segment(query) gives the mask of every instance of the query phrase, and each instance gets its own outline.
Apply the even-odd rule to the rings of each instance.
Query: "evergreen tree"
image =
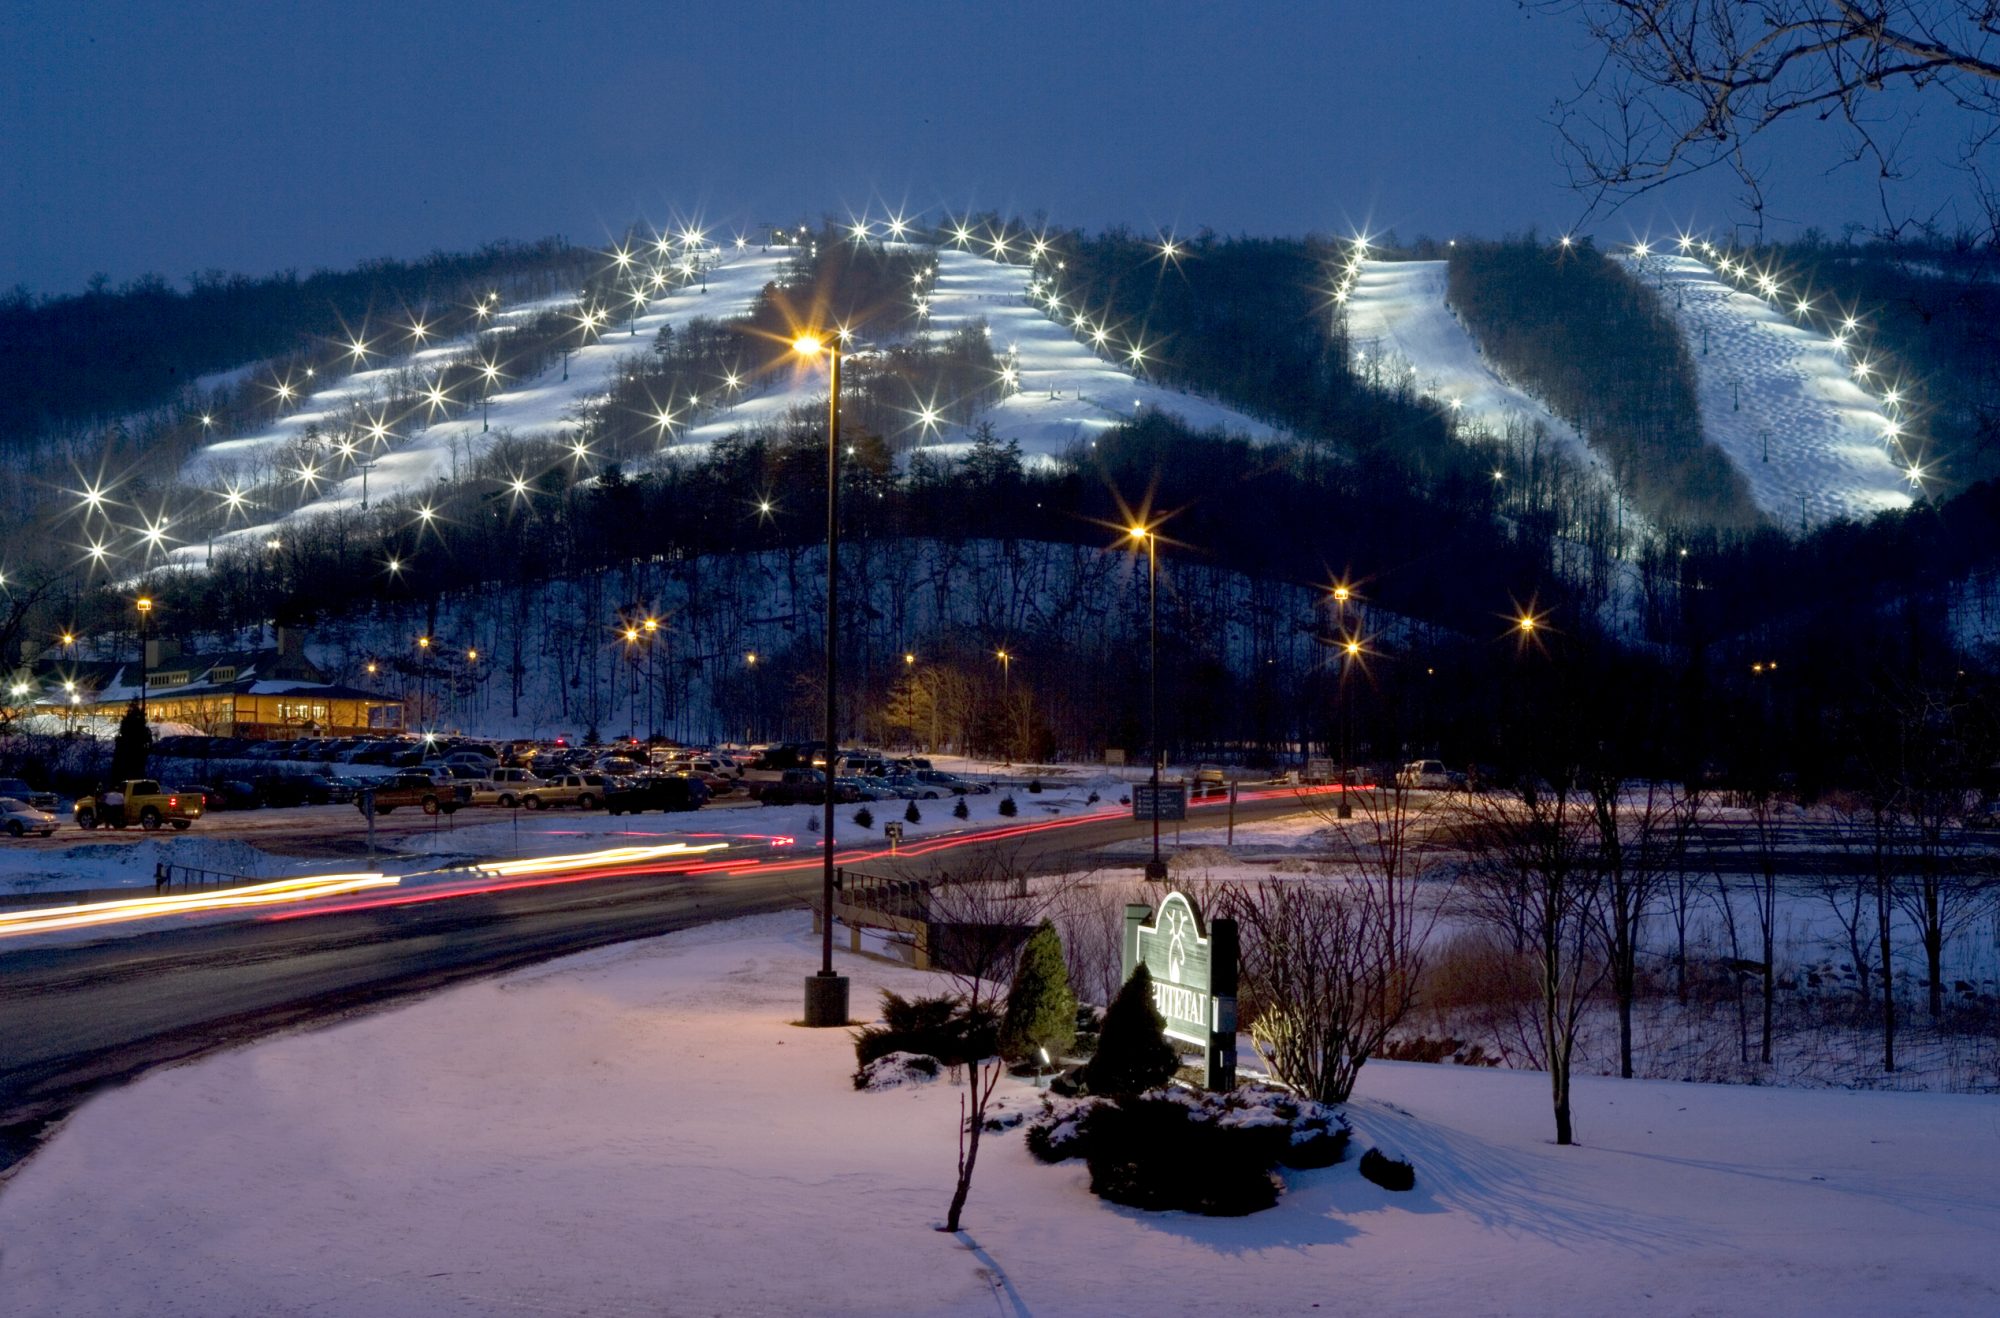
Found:
[[[970,812],[966,798],[959,797],[952,812],[955,818],[963,820],[969,818]]]
[[[1012,1058],[1034,1057],[1036,1049],[1047,1049],[1053,1059],[1074,1045],[1076,998],[1070,986],[1060,937],[1052,923],[1044,918],[1023,947],[1010,989],[999,1039],[1002,1055]]]
[[[1178,1068],[1178,1055],[1163,1033],[1163,1023],[1151,1005],[1153,979],[1142,964],[1126,982],[1105,1015],[1097,1051],[1085,1070],[1084,1079],[1091,1094],[1136,1094],[1165,1082]]]
[[[129,705],[121,720],[114,742],[110,773],[111,781],[116,784],[146,776],[153,738],[141,705],[135,699]]]
[[[915,800],[911,800],[904,814],[904,818],[908,823],[913,824],[921,822],[921,812]]]

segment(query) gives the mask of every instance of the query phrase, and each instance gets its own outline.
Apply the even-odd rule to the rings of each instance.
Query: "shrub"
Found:
[[[1087,1129],[1093,1114],[1110,1100],[1090,1097],[1067,1098],[1044,1097],[1042,1111],[1028,1119],[1025,1142],[1032,1156],[1044,1163],[1057,1163],[1070,1158],[1085,1156],[1088,1144]]]
[[[1095,804],[1101,799],[1099,793],[1092,791],[1087,795],[1086,804]]]
[[[855,1089],[874,1092],[927,1083],[936,1079],[943,1068],[938,1058],[928,1055],[894,1050],[865,1063],[852,1075]]]
[[[990,1009],[983,1007],[971,1013],[955,995],[908,999],[887,990],[883,991],[883,1024],[866,1026],[854,1034],[857,1064],[862,1066],[895,1052],[925,1054],[947,1065],[961,1065],[995,1054],[998,1020]]]
[[[1272,1129],[1253,1125],[1226,1125],[1213,1119],[1201,1103],[1170,1092],[1126,1097],[1092,1111],[1087,1124],[1087,1157],[1093,1193],[1117,1203],[1152,1211],[1177,1209],[1212,1216],[1242,1216],[1274,1205],[1282,1185],[1270,1172],[1274,1139]]]
[[[863,806],[854,813],[853,820],[856,826],[865,830],[872,830],[875,820],[871,810],[867,806]]]
[[[1360,1159],[1359,1170],[1364,1178],[1389,1191],[1408,1191],[1413,1189],[1415,1181],[1413,1167],[1409,1162],[1392,1158],[1382,1153],[1380,1149],[1371,1147]]]
[[[1074,1044],[1076,1000],[1070,985],[1060,937],[1052,923],[1044,918],[1022,948],[1009,993],[999,1035],[1000,1052],[1007,1058],[1035,1057],[1037,1049],[1047,1049],[1052,1057],[1059,1057]]]
[[[1002,798],[998,804],[997,810],[999,815],[1009,817],[1018,815],[1018,806],[1012,796],[1008,795]]]
[[[1135,1094],[1164,1083],[1178,1068],[1178,1054],[1162,1033],[1162,1022],[1151,1006],[1152,982],[1149,971],[1142,964],[1122,987],[1105,1015],[1097,1050],[1086,1069],[1085,1078],[1090,1092],[1098,1094]]]
[[[965,797],[958,797],[952,812],[954,817],[961,820],[968,819],[970,814],[968,802]]]
[[[922,818],[921,812],[914,798],[909,802],[904,814],[904,819],[909,823],[913,824],[920,823]]]
[[[1038,778],[1030,780],[1027,786],[1027,791],[1032,794],[1041,794],[1044,790],[1043,785]]]

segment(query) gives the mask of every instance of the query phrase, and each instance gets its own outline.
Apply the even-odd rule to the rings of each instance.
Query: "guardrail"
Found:
[[[155,893],[200,888],[237,886],[265,882],[263,878],[176,864],[167,862],[157,862],[154,869]]]

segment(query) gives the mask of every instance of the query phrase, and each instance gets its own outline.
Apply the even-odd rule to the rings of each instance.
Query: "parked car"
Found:
[[[607,791],[606,779],[600,774],[558,774],[537,787],[523,790],[520,803],[532,811],[570,804],[582,809],[594,809],[604,801]]]
[[[15,800],[34,808],[46,811],[58,809],[60,802],[55,792],[34,790],[21,778],[0,778],[0,797]]]
[[[55,814],[15,797],[0,797],[0,830],[17,839],[29,833],[37,833],[45,838],[53,834],[56,824]]]
[[[546,786],[545,780],[528,769],[510,766],[494,767],[483,782],[472,784],[472,800],[474,805],[493,805],[505,808],[512,808],[521,804],[526,791]]]
[[[946,790],[939,785],[928,783],[917,777],[907,774],[895,774],[882,779],[883,785],[896,797],[907,799],[940,799]]]
[[[604,799],[604,806],[610,814],[639,813],[649,810],[686,811],[698,809],[709,798],[705,785],[696,778],[677,775],[659,775],[616,781],[608,785]]]
[[[840,801],[875,801],[897,798],[895,794],[880,777],[843,776],[836,778],[836,786]]]
[[[914,776],[920,781],[943,789],[958,795],[991,793],[991,784],[970,781],[951,774],[933,770],[919,770]]]
[[[422,772],[405,772],[378,781],[371,791],[362,793],[358,806],[365,813],[372,795],[375,813],[387,814],[398,808],[411,805],[419,806],[426,814],[451,814],[470,802],[470,789],[461,784],[440,784]]]
[[[1398,788],[1425,790],[1460,790],[1468,784],[1466,774],[1447,769],[1443,762],[1437,759],[1423,759],[1410,762],[1397,772],[1395,781]]]
[[[824,802],[825,796],[825,778],[817,769],[795,769],[783,770],[777,779],[762,782],[756,790],[761,803],[768,805],[788,805]]]

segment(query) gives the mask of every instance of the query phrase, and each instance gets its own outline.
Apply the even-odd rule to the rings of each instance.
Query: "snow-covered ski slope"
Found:
[[[930,324],[943,333],[983,319],[989,328],[994,352],[1005,360],[1011,351],[1021,388],[985,415],[999,437],[1018,441],[1025,452],[1052,457],[1143,411],[1157,410],[1177,415],[1191,427],[1259,439],[1276,438],[1276,429],[1215,401],[1155,384],[1099,357],[1069,325],[1058,323],[1029,301],[1030,267],[988,260],[973,253],[946,248],[938,252],[939,268],[931,301]]]
[[[367,479],[371,502],[425,488],[451,476],[454,463],[472,458],[502,430],[521,437],[557,435],[575,425],[582,405],[606,393],[621,358],[650,347],[660,328],[702,318],[730,320],[748,314],[763,286],[777,278],[792,252],[787,248],[724,254],[708,276],[706,294],[697,287],[682,288],[653,300],[635,322],[613,321],[597,341],[570,353],[566,375],[558,363],[532,379],[506,382],[489,397],[485,419],[479,407],[459,399],[450,412],[374,459]],[[184,475],[209,486],[223,484],[237,468],[281,451],[315,421],[323,427],[335,423],[348,405],[386,394],[397,371],[441,364],[472,349],[471,339],[460,339],[421,351],[383,367],[358,372],[305,398],[300,409],[265,430],[208,445],[193,457]],[[358,473],[328,484],[323,494],[293,515],[332,511],[361,502],[363,481]],[[503,314],[503,323],[575,305],[573,296],[528,303]]]
[[[1544,404],[1507,380],[1487,361],[1475,340],[1447,303],[1447,261],[1360,260],[1345,304],[1350,342],[1361,370],[1392,374],[1407,366],[1417,392],[1444,404],[1459,414],[1461,423],[1503,435],[1513,428],[1530,435],[1538,428],[1570,454],[1596,469],[1603,465],[1571,425],[1554,415]]]
[[[1813,328],[1794,323],[1757,293],[1735,287],[1694,255],[1621,253],[1629,271],[1655,289],[1685,338],[1697,368],[1699,406],[1704,434],[1745,476],[1757,506],[1780,525],[1795,528],[1841,518],[1866,519],[1882,511],[1910,507],[1914,490],[1883,401],[1864,387],[1847,347]]]
[[[943,249],[926,328],[940,334],[983,320],[989,327],[996,353],[1014,365],[1020,390],[979,417],[1034,459],[1049,461],[1145,409],[1172,412],[1194,427],[1260,439],[1276,437],[1275,428],[1210,400],[1145,381],[1099,356],[1068,327],[1051,319],[1029,300],[1030,269],[962,251]],[[486,414],[463,398],[435,421],[389,447],[369,463],[365,492],[371,503],[428,490],[466,466],[499,436],[554,438],[575,427],[584,407],[607,392],[623,357],[649,348],[660,328],[702,318],[728,320],[749,314],[762,287],[779,278],[795,249],[775,245],[767,250],[720,251],[707,279],[707,293],[684,287],[655,299],[632,325],[614,320],[594,342],[571,353],[566,376],[557,364],[531,379],[506,382],[487,399]],[[459,338],[354,374],[303,397],[297,410],[261,431],[216,442],[197,452],[183,473],[190,481],[218,490],[248,484],[251,471],[276,459],[313,424],[334,429],[351,408],[388,395],[398,372],[436,367],[473,349],[473,340]],[[677,448],[706,443],[825,399],[822,373],[781,370],[760,381],[761,391],[740,397],[679,435]],[[352,463],[330,463],[319,493],[282,521],[360,506],[364,480]],[[913,415],[912,434],[922,449],[950,454],[966,447],[966,428],[944,425],[925,431]],[[559,297],[521,305],[502,314],[501,325],[574,305],[574,298]],[[255,543],[274,533],[276,523],[255,521],[216,538]],[[184,546],[174,556],[185,564],[204,560],[206,545]]]

